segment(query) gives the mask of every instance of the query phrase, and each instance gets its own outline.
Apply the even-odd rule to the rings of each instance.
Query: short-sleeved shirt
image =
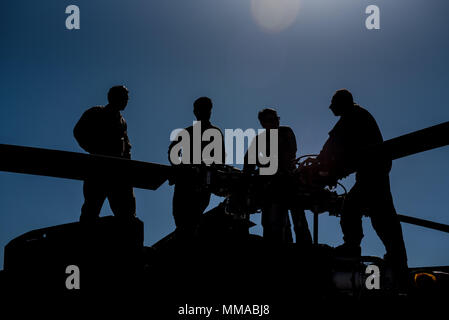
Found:
[[[375,119],[367,110],[355,104],[352,109],[341,117],[334,127],[329,133],[329,137],[320,153],[320,157],[323,161],[331,163],[340,176],[345,176],[355,169],[359,173],[368,173],[369,171],[382,172],[388,172],[392,160],[381,154],[373,154],[367,159],[366,152],[372,147],[383,143],[383,137]]]
[[[296,158],[297,146],[295,134],[291,128],[287,126],[281,126],[277,129],[278,131],[278,150],[277,154],[278,162],[278,168],[277,173],[285,173],[292,172],[296,167],[294,162]],[[255,137],[252,142],[248,150],[253,150],[254,147],[257,155],[264,152],[258,148],[260,139],[266,140],[266,154],[270,157],[276,156],[271,154],[270,141],[270,133],[266,130]],[[258,161],[254,164],[248,163],[248,152],[246,152],[245,159],[244,170],[254,170],[256,166],[262,167],[265,166]]]
[[[130,153],[131,145],[127,133],[127,124],[120,112],[101,106],[96,106],[86,110],[74,128],[74,135],[80,146],[88,153],[112,156],[130,158]]]
[[[221,149],[221,164],[225,164],[225,145],[223,135],[220,129],[207,121],[197,121],[194,125],[201,125],[200,136],[199,136],[201,148],[200,150],[201,154],[201,163],[205,163],[202,158],[203,154],[203,151],[207,145],[213,141],[203,141],[202,137],[205,131],[209,129],[213,129],[217,131],[221,136],[221,141],[220,145]],[[184,129],[188,132],[190,140],[189,142],[190,148],[190,154],[188,164],[194,164],[193,160],[194,160],[193,154],[194,150],[193,146],[195,141],[194,132],[194,127],[193,125]],[[169,161],[171,162],[170,156],[170,152],[173,146],[179,142],[180,136],[179,134],[175,139],[170,145],[169,150]],[[215,155],[213,150],[211,153],[212,158]],[[186,162],[186,159],[183,159],[184,163]],[[181,158],[184,155],[180,154]]]

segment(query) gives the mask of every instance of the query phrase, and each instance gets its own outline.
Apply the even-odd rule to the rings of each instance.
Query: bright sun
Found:
[[[251,11],[254,18],[258,25],[268,32],[278,32],[290,26],[295,20],[299,11],[300,5],[300,0],[251,0]]]

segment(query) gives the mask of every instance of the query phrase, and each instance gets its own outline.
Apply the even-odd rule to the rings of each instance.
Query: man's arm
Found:
[[[131,159],[131,151],[132,145],[131,145],[126,131],[125,130],[124,137],[124,158]]]
[[[256,161],[257,163],[257,142],[258,136],[256,136],[251,142],[246,153],[245,152],[244,161],[243,171],[247,173],[253,173],[255,170],[256,172],[256,163],[251,163],[250,164],[249,153],[250,153],[256,156]]]
[[[332,180],[336,180],[344,178],[354,171],[355,162],[352,144],[347,138],[331,131],[327,140],[317,158],[320,164],[320,169],[323,173],[327,172],[329,176]]]
[[[81,148],[87,152],[92,153],[90,146],[89,139],[92,139],[91,125],[91,118],[93,115],[92,109],[85,111],[79,120],[76,124],[73,130],[74,136]]]
[[[293,131],[289,126],[288,129],[288,133],[289,137],[288,141],[289,141],[288,149],[291,157],[294,162],[296,159],[297,148],[297,144],[296,137]]]
[[[222,143],[221,148],[222,148],[221,152],[222,158],[222,164],[225,164],[226,159],[225,142],[223,134],[221,130],[219,129],[218,129],[221,135],[221,141]]]
[[[177,165],[172,161],[171,156],[172,150],[174,146],[178,144],[182,139],[182,135],[181,134],[183,131],[187,131],[190,135],[191,127],[187,127],[189,128],[182,129],[181,132],[178,133],[175,138],[170,144],[168,150],[168,159],[171,165]],[[180,148],[177,155],[179,159],[179,157],[182,157],[182,152]]]
[[[175,165],[174,164],[171,159],[171,151],[174,146],[174,145],[178,143],[178,139],[177,139],[178,137],[170,143],[168,150],[168,159],[171,165]],[[180,156],[180,153],[178,153],[178,156]]]

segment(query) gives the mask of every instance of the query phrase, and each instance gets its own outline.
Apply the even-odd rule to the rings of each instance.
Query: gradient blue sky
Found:
[[[106,103],[106,92],[111,85],[124,84],[130,89],[130,101],[124,115],[128,123],[134,159],[166,164],[170,131],[189,125],[193,119],[192,102],[199,96],[207,95],[214,100],[213,122],[222,128],[258,128],[257,113],[262,106],[273,105],[277,107],[283,124],[291,126],[296,133],[299,146],[298,155],[318,152],[336,120],[327,108],[333,92],[342,87],[350,89],[359,103],[372,112],[387,139],[449,120],[448,88],[449,78],[449,24],[447,20],[449,5],[448,0],[300,0],[300,10],[291,25],[279,32],[267,32],[252,15],[250,0],[211,1],[207,0],[122,1],[50,0],[42,1],[4,0],[0,15],[1,44],[0,57],[0,143],[13,144],[81,152],[72,135],[73,126],[87,108]],[[82,182],[0,172],[0,260],[3,260],[3,247],[13,238],[32,229],[76,221],[83,201]],[[392,190],[398,212],[448,224],[449,151],[447,147],[395,161],[391,174]],[[156,191],[136,190],[138,216],[145,222],[145,243],[149,246],[174,229],[171,211],[172,188],[166,184]],[[434,265],[449,265],[449,235],[404,224],[403,229],[411,266]],[[337,217],[320,216],[320,241],[334,246],[342,241]],[[384,249],[368,221],[364,219],[363,255],[384,255]],[[65,28],[65,7],[71,4],[77,4],[81,11],[81,30],[70,31]],[[381,30],[366,30],[364,9],[371,4],[379,5],[381,12]],[[101,214],[111,214],[107,202]],[[348,178],[344,183],[350,188],[354,180]],[[254,233],[261,233],[261,227],[252,228]]]

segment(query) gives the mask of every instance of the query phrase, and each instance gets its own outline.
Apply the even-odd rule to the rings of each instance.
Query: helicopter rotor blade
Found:
[[[393,160],[426,151],[445,146],[449,144],[449,121],[444,123],[443,123],[420,130],[407,134],[388,140],[383,143],[383,147],[391,155],[391,159]]]
[[[449,233],[449,225],[439,223],[427,220],[417,218],[404,215],[398,214],[399,220],[402,222],[419,226],[443,232]]]
[[[48,176],[71,179],[84,180],[94,177],[104,180],[119,180],[139,188],[155,190],[167,180],[172,171],[171,166],[112,157],[38,148],[0,144],[0,170],[12,172]],[[388,152],[393,160],[447,145],[449,144],[449,122],[440,124],[385,141],[381,147]],[[369,152],[377,152],[377,146]]]
[[[112,157],[46,149],[2,144],[0,144],[0,170],[11,172],[55,177],[68,179],[83,180],[93,178],[105,181],[120,181],[131,185],[138,188],[154,190],[158,189],[168,178],[171,171],[171,166]]]

